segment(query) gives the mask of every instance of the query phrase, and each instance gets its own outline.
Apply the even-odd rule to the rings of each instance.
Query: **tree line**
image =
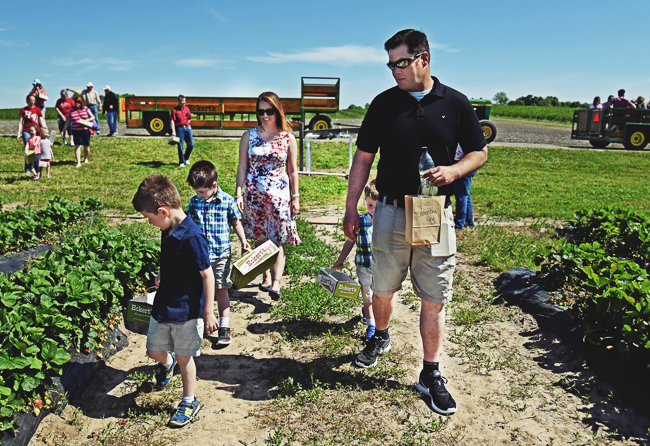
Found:
[[[587,108],[590,104],[577,101],[567,101],[561,102],[556,96],[548,96],[544,98],[540,96],[529,95],[520,97],[515,100],[510,100],[505,92],[499,92],[494,95],[493,100],[496,104],[505,105],[534,106],[547,106],[558,107],[581,108]]]

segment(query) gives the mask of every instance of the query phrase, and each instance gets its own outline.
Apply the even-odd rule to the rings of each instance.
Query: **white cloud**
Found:
[[[267,56],[263,56],[247,57],[247,59],[255,62],[274,63],[297,62],[305,62],[318,63],[341,66],[347,66],[380,63],[385,63],[387,60],[386,52],[374,47],[365,47],[357,45],[345,45],[336,47],[322,47],[311,50],[290,54],[269,52]]]
[[[104,68],[117,71],[127,71],[137,65],[133,60],[123,60],[107,57],[105,58],[87,58],[75,59],[69,58],[55,61],[56,64],[68,67],[81,65],[85,68],[89,68],[93,69],[100,68]]]
[[[192,68],[232,68],[234,65],[232,61],[214,59],[210,58],[191,58],[189,59],[184,59],[176,61],[175,65],[179,67]]]
[[[208,10],[209,14],[216,18],[218,20],[224,22],[226,21],[225,17],[216,12],[216,10],[212,7],[211,6]]]
[[[0,40],[0,45],[7,47],[14,48],[20,48],[29,46],[29,43],[19,43],[14,41],[4,40]]]

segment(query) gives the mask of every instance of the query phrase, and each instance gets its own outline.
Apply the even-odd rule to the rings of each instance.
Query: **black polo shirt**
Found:
[[[376,184],[379,193],[397,198],[418,193],[420,181],[418,167],[422,147],[426,146],[436,165],[441,166],[452,166],[458,143],[465,153],[482,150],[487,144],[480,124],[473,108],[467,97],[461,93],[441,83],[437,78],[432,76],[435,84],[430,93],[424,96],[419,102],[407,92],[396,86],[380,94],[373,100],[363,121],[357,140],[357,148],[367,153],[376,153],[381,149]],[[454,188],[452,184],[440,188],[438,195],[454,195]]]
[[[175,323],[184,322],[203,317],[204,301],[203,279],[200,273],[211,265],[208,252],[208,244],[207,239],[190,217],[186,216],[179,226],[170,234],[170,229],[161,232],[160,273],[161,281],[154,300],[151,316],[159,322]]]

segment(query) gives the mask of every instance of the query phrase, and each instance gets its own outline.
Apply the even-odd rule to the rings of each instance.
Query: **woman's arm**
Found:
[[[66,119],[63,130],[62,130],[60,135],[62,139],[65,137],[63,136],[68,128],[70,127],[71,119],[71,115],[69,114]]]
[[[17,134],[17,140],[20,141],[22,134],[24,122],[23,117],[20,117],[19,122]]]
[[[300,214],[299,189],[299,183],[297,161],[297,144],[294,135],[289,133],[289,151],[287,163],[287,173],[288,175],[292,193],[291,204],[292,213],[294,216]]]
[[[89,118],[88,120],[92,122],[93,121],[95,120],[95,117],[92,112],[89,108],[86,108],[86,113],[87,113]]]
[[[249,131],[246,131],[242,136],[239,147],[239,162],[237,172],[235,197],[237,205],[240,211],[243,212],[243,200],[242,191],[248,169],[248,159]]]

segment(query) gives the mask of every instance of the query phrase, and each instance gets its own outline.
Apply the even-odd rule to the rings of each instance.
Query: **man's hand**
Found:
[[[458,177],[458,170],[453,166],[437,166],[425,174],[424,177],[433,182],[434,185],[438,187],[450,184],[455,181]]]
[[[219,328],[219,325],[217,320],[213,312],[208,313],[207,309],[205,309],[204,320],[204,324],[205,330],[208,335],[215,331]]]
[[[350,239],[355,240],[358,234],[359,224],[360,224],[359,215],[356,209],[351,209],[346,206],[346,211],[345,216],[343,222],[343,226],[345,235]]]
[[[336,259],[338,260],[332,265],[331,269],[333,269],[338,270],[343,268],[343,262],[344,261]]]

